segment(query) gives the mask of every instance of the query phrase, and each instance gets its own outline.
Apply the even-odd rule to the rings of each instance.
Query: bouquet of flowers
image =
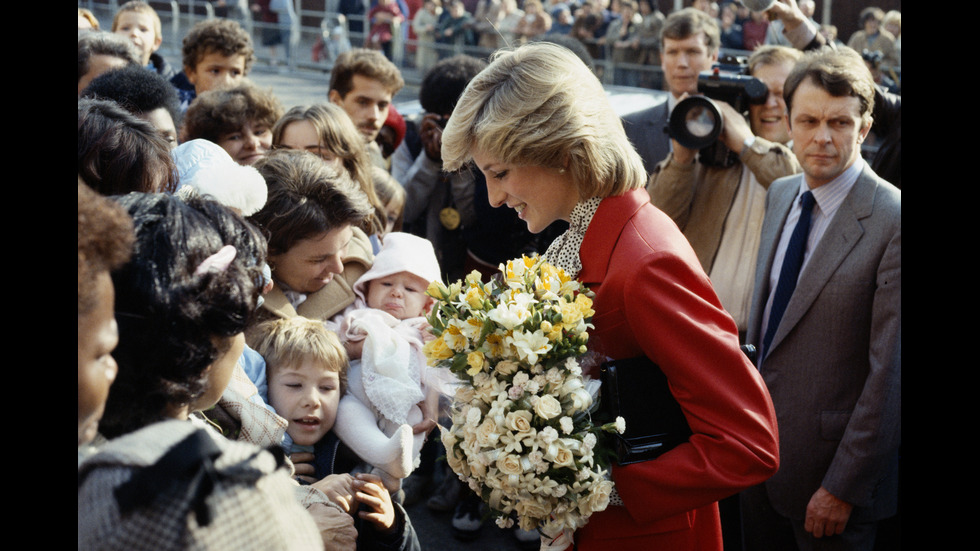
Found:
[[[606,475],[612,447],[605,444],[605,434],[625,431],[623,418],[598,426],[590,417],[599,381],[585,381],[579,359],[585,354],[592,311],[591,292],[540,257],[523,257],[501,265],[502,273],[484,285],[477,271],[447,287],[435,281],[426,292],[437,300],[428,318],[435,336],[424,348],[430,366],[448,368],[462,381],[454,397],[451,428],[441,430],[449,467],[487,503],[501,528],[513,525],[510,515],[515,512],[520,527],[553,537],[564,531],[567,535],[585,524],[592,513],[606,509],[614,483]]]

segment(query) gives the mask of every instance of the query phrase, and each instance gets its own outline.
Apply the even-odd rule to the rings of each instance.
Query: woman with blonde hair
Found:
[[[339,170],[344,170],[366,195],[376,211],[376,216],[369,219],[365,232],[372,236],[383,234],[386,216],[384,206],[375,192],[373,181],[370,156],[361,136],[347,114],[339,106],[329,103],[307,106],[295,106],[281,117],[272,129],[272,149],[295,149],[313,153]]]
[[[544,256],[595,291],[593,326],[588,343],[592,353],[603,360],[645,357],[649,369],[659,368],[669,381],[670,395],[680,404],[692,436],[655,459],[611,468],[617,496],[573,536],[579,551],[616,547],[633,549],[722,550],[722,540],[717,501],[768,479],[779,467],[775,412],[763,381],[740,347],[735,322],[722,306],[688,242],[672,221],[652,204],[644,188],[646,174],[600,84],[584,63],[567,49],[545,42],[496,53],[491,64],[472,80],[456,106],[443,135],[442,156],[446,170],[458,170],[472,161],[486,176],[490,204],[514,208],[532,232],[539,232],[557,219],[569,221],[570,229],[551,244]],[[597,379],[599,365],[591,365],[587,374]]]

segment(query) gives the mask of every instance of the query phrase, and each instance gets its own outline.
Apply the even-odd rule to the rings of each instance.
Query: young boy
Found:
[[[365,521],[357,525],[358,549],[410,549],[417,545],[417,539],[404,508],[392,502],[391,497],[377,476],[366,473],[350,474],[357,467],[358,459],[332,434],[339,400],[346,387],[347,356],[336,335],[325,328],[322,322],[298,317],[271,320],[260,324],[257,331],[263,335],[254,349],[265,359],[269,403],[277,413],[288,421],[287,433],[292,443],[287,443],[300,481],[314,484],[349,512],[360,503],[357,517]],[[305,463],[311,454],[312,464]]]
[[[349,392],[340,400],[339,417],[342,422],[336,429],[339,438],[364,460],[375,467],[389,491],[398,491],[401,482],[412,470],[425,439],[424,429],[433,426],[439,391],[444,388],[445,374],[427,367],[422,348],[431,337],[425,317],[435,300],[425,293],[430,283],[442,277],[432,244],[426,239],[405,233],[394,232],[385,236],[383,245],[372,266],[353,286],[359,298],[342,316],[339,333],[351,358]],[[425,412],[418,404],[425,402]]]
[[[137,47],[142,55],[141,60],[141,65],[150,69],[168,80],[174,77],[177,72],[163,57],[156,53],[162,43],[162,27],[160,18],[154,9],[148,4],[141,0],[132,0],[122,5],[113,20],[111,31],[127,38]]]
[[[202,93],[211,90],[231,87],[239,83],[247,76],[255,57],[251,37],[237,22],[225,19],[214,19],[200,22],[191,29],[182,41],[183,72],[176,75],[171,81],[178,90],[182,103],[181,107],[184,111],[193,99]]]
[[[254,348],[266,361],[267,401],[277,413],[289,422],[286,432],[290,439],[290,452],[302,451],[313,452],[313,446],[322,440],[333,429],[340,397],[346,389],[347,356],[337,337],[320,322],[301,317],[272,320],[261,324],[257,330],[262,336]]]

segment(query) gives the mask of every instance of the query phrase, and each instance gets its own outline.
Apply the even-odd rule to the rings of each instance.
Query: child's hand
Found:
[[[418,434],[423,433],[427,436],[437,425],[436,420],[438,416],[438,395],[430,392],[426,388],[426,397],[420,402],[416,404],[420,409],[422,413],[422,421],[412,426],[413,434]]]
[[[328,475],[321,480],[312,484],[313,487],[321,491],[333,502],[337,503],[346,512],[351,513],[354,508],[356,498],[354,494],[354,478],[348,473]]]
[[[289,456],[294,466],[294,478],[298,479],[309,484],[313,484],[317,480],[314,478],[315,470],[312,462],[314,458],[313,453],[302,452],[298,452]]]
[[[345,341],[344,346],[350,360],[352,360],[361,358],[363,351],[364,340],[359,340],[355,341]]]
[[[392,503],[390,494],[379,476],[367,473],[359,473],[353,482],[353,486],[356,492],[355,496],[357,501],[366,505],[371,511],[361,511],[357,514],[363,519],[373,524],[376,530],[389,535],[396,529],[395,522],[395,509]]]

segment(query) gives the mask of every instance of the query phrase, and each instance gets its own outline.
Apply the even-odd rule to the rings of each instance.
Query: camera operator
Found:
[[[647,188],[652,203],[671,217],[689,240],[703,267],[708,274],[723,305],[734,317],[743,340],[747,324],[755,271],[755,261],[765,207],[765,197],[768,187],[774,179],[800,172],[799,162],[787,145],[790,140],[782,91],[785,78],[802,54],[797,50],[781,46],[762,46],[748,60],[749,73],[763,82],[769,90],[765,103],[749,106],[749,122],[729,104],[721,101],[715,102],[723,117],[723,130],[718,139],[733,152],[739,153],[737,162],[728,166],[714,166],[698,158],[698,152],[672,140],[673,151],[653,169]]]

